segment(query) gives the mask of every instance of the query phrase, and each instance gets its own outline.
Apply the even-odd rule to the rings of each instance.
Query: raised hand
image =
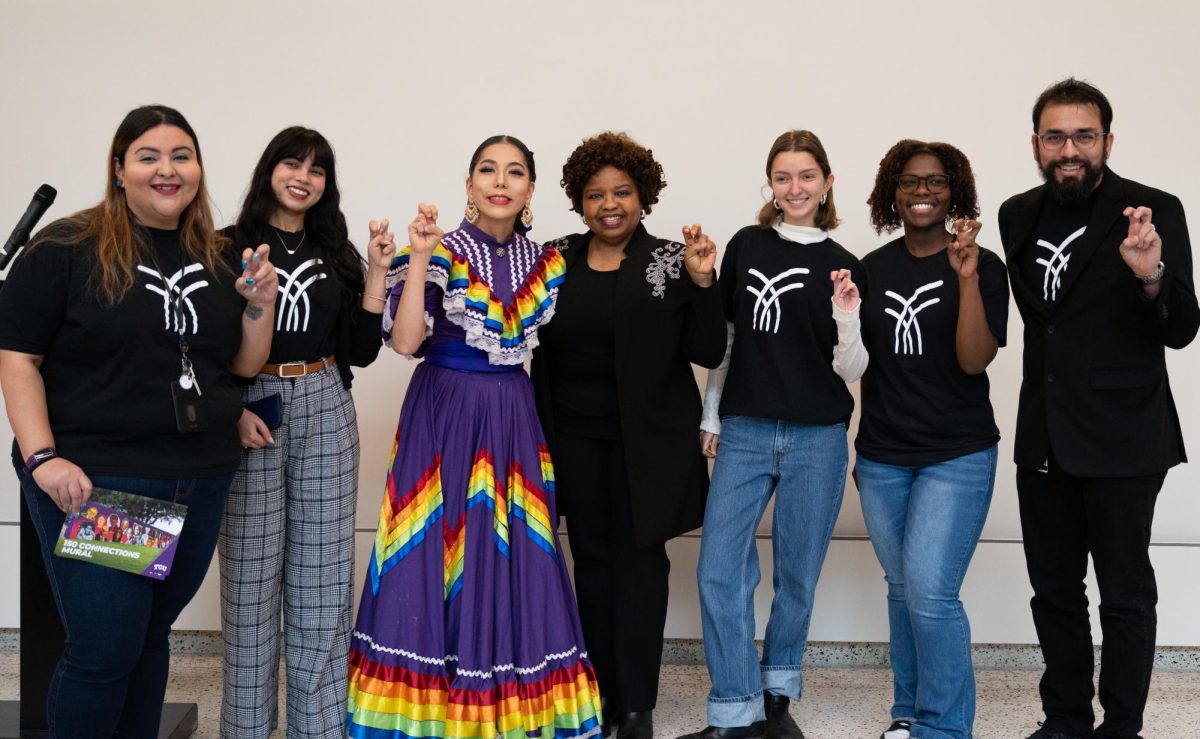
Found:
[[[847,312],[853,311],[859,306],[860,296],[857,286],[852,279],[850,269],[841,269],[830,272],[830,278],[833,284],[833,299],[838,308]]]
[[[412,253],[416,255],[427,256],[431,254],[444,235],[444,231],[437,226],[438,211],[436,205],[421,203],[418,207],[418,214],[409,225],[408,230]]]
[[[700,224],[694,224],[690,226],[682,226],[682,232],[685,246],[684,257],[685,268],[694,283],[703,287],[710,286],[713,282],[713,274],[716,257],[716,246],[707,235],[703,233]]]
[[[1147,276],[1155,273],[1161,260],[1162,241],[1151,220],[1152,212],[1149,207],[1126,207],[1122,213],[1129,219],[1128,235],[1121,243],[1119,249],[1122,258],[1135,275]]]
[[[262,243],[256,250],[244,249],[242,257],[242,273],[235,283],[235,288],[240,295],[250,303],[261,307],[274,306],[278,289],[278,279],[274,265],[269,261],[270,247]]]
[[[389,268],[396,251],[395,236],[389,229],[390,222],[387,218],[380,221],[370,220],[369,225],[370,239],[368,245],[368,267],[376,267],[385,269]]]
[[[972,278],[978,274],[979,254],[980,248],[975,239],[981,228],[980,222],[974,220],[966,221],[960,218],[955,220],[950,228],[954,237],[948,248],[947,257],[951,266],[961,278]]]

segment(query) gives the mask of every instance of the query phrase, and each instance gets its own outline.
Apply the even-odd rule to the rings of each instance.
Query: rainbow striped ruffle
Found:
[[[478,689],[458,685],[477,681],[457,675],[453,670],[430,674],[375,662],[357,649],[351,652],[349,671],[349,736],[353,739],[421,739],[425,738],[516,739],[563,739],[599,736],[601,722],[600,701],[593,676],[577,654],[550,655],[537,671],[517,670],[511,665],[494,667],[490,687]],[[443,663],[453,664],[453,658],[447,657]]]
[[[537,328],[553,317],[555,297],[565,275],[565,263],[559,251],[552,247],[538,247],[531,242],[525,242],[527,246],[541,248],[541,254],[507,306],[498,299],[487,282],[481,279],[466,257],[453,252],[442,244],[436,245],[427,268],[426,279],[440,286],[444,290],[443,307],[449,320],[465,331],[467,345],[487,352],[490,363],[498,365],[517,365],[529,360],[537,343]],[[412,247],[406,245],[393,260],[388,272],[388,288],[406,277]]]

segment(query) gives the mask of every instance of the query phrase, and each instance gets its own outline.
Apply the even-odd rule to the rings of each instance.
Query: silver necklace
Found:
[[[302,233],[301,239],[297,244],[295,248],[289,248],[280,234],[280,229],[273,227],[272,228],[279,242],[288,255],[295,255],[305,241],[307,235],[306,231]]]

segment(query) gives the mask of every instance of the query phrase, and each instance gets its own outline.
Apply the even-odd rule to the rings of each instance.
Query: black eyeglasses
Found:
[[[897,187],[900,191],[910,193],[916,191],[923,181],[928,191],[933,192],[942,192],[946,190],[950,183],[950,178],[946,175],[931,175],[922,177],[914,175],[901,175],[896,178]]]
[[[1092,130],[1080,130],[1070,134],[1059,132],[1053,132],[1043,135],[1036,135],[1045,150],[1057,150],[1063,148],[1069,138],[1077,148],[1083,150],[1093,148],[1101,137],[1107,136],[1107,132],[1099,132]]]

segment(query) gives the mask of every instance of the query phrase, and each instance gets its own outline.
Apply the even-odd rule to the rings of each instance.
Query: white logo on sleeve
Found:
[[[276,267],[279,278],[279,306],[276,319],[276,331],[306,332],[311,311],[310,301],[307,292],[308,288],[318,280],[326,278],[326,273],[321,272],[305,277],[305,273],[323,266],[322,259],[314,258],[301,263],[292,272]]]
[[[915,336],[915,354],[923,354],[923,341],[920,326],[917,320],[917,314],[922,310],[940,302],[940,298],[933,297],[915,305],[919,296],[928,291],[941,287],[944,283],[943,279],[918,287],[910,298],[906,298],[892,291],[886,291],[884,295],[897,301],[900,305],[900,309],[886,308],[884,312],[896,318],[894,334],[894,353],[899,354],[906,354],[910,355],[914,353],[914,334]]]
[[[778,283],[792,276],[809,274],[810,270],[806,268],[794,268],[785,271],[769,279],[757,270],[751,269],[747,272],[763,282],[760,290],[748,284],[747,289],[756,298],[753,310],[753,329],[777,333],[781,317],[781,308],[779,298],[784,292],[804,287],[804,283],[797,280],[777,288]]]
[[[138,270],[159,281],[160,285],[149,282],[145,285],[146,289],[159,295],[163,302],[164,325],[167,331],[188,333],[188,315],[192,316],[190,333],[194,335],[198,333],[198,315],[194,305],[189,296],[194,291],[208,285],[207,279],[199,279],[184,285],[184,278],[202,270],[202,264],[191,264],[177,271],[168,278],[155,269],[138,264]],[[178,314],[172,309],[178,299],[179,309]]]
[[[1057,292],[1061,287],[1062,273],[1066,271],[1071,254],[1066,252],[1069,246],[1086,231],[1086,225],[1068,236],[1059,246],[1042,239],[1037,240],[1037,245],[1048,249],[1050,253],[1049,257],[1036,259],[1037,264],[1042,265],[1045,269],[1043,280],[1043,299],[1049,301],[1056,300]]]

